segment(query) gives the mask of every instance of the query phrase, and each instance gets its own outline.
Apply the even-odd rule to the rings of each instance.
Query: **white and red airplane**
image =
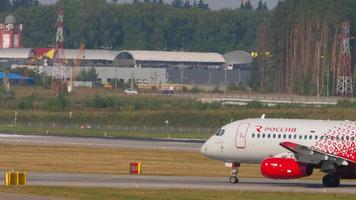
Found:
[[[338,187],[340,184],[340,179],[356,179],[356,122],[346,121],[335,121],[284,119],[264,119],[263,115],[261,119],[249,119],[233,122],[224,126],[220,129],[209,139],[204,144],[201,148],[201,153],[209,157],[231,163],[232,171],[232,176],[230,176],[230,183],[236,183],[239,181],[238,176],[238,167],[240,167],[240,163],[260,164],[261,173],[266,177],[274,179],[294,179],[309,176],[313,173],[313,169],[319,169],[327,174],[323,178],[322,182],[324,187]]]

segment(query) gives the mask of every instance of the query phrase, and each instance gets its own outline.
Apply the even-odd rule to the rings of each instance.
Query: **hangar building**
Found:
[[[2,48],[4,49],[0,49],[0,66],[1,68],[5,67],[10,68],[11,65],[24,65],[28,64],[28,61],[35,55],[35,51],[33,49],[29,48]]]
[[[123,82],[127,83],[134,79],[136,82],[156,84],[164,83],[179,84],[212,85],[217,86],[224,85],[225,81],[225,72],[227,75],[227,84],[237,84],[249,81],[250,65],[252,58],[247,52],[239,51],[230,52],[224,55],[217,53],[187,52],[149,51],[128,50],[122,51],[96,50],[85,50],[84,56],[81,59],[81,69],[88,69],[94,66],[97,72],[99,81],[103,83],[112,82]],[[17,49],[0,49],[0,64],[4,64],[8,66],[12,64],[22,65],[26,65],[31,58],[35,56],[36,51],[32,49],[19,48]],[[40,68],[51,76],[53,68],[51,60],[53,57],[53,49],[47,49],[48,53],[43,49],[36,52],[40,52],[46,56],[36,55],[36,57],[44,59],[40,62]],[[70,69],[79,54],[79,49],[65,49],[66,64],[68,65],[65,71],[68,78],[70,74]],[[228,66],[232,66],[231,70],[226,70]],[[44,62],[47,58],[49,61]]]
[[[167,83],[176,84],[185,84],[208,85],[223,85],[225,82],[224,72],[225,66],[225,59],[221,54],[217,53],[189,52],[179,52],[157,51],[141,51],[134,50],[130,51],[123,51],[118,54],[115,63],[119,66],[123,66],[139,68],[146,68],[146,67],[166,69],[166,77]],[[233,74],[229,72],[228,76],[232,83],[236,79]]]

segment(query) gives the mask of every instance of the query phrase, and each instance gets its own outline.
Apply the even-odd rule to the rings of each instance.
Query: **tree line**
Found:
[[[256,31],[259,24],[268,14],[268,10],[257,10],[247,8],[213,11],[203,6],[209,6],[203,1],[198,1],[187,7],[183,1],[174,1],[172,5],[159,3],[161,1],[138,1],[128,4],[122,4],[108,3],[103,0],[60,0],[54,5],[47,5],[35,4],[31,6],[21,6],[16,8],[1,10],[0,15],[1,19],[12,12],[17,17],[18,21],[24,24],[23,43],[24,47],[47,47],[53,46],[55,38],[56,26],[55,28],[56,13],[59,8],[63,8],[65,15],[65,48],[78,48],[81,41],[85,42],[88,49],[96,49],[103,48],[110,49],[176,50],[181,51],[212,51],[222,53],[236,49],[251,50],[255,48]]]
[[[284,1],[280,1],[275,9],[270,13],[270,17],[261,24],[256,38],[257,42],[257,48],[259,52],[271,52],[271,56],[262,56],[257,58],[258,66],[258,78],[260,81],[257,86],[262,91],[271,91],[315,96],[320,95],[320,96],[335,95],[339,73],[341,67],[342,40],[341,36],[342,30],[341,24],[346,21],[351,23],[351,35],[356,36],[356,1],[352,0],[288,0]],[[352,58],[355,59],[354,51],[352,51]],[[354,41],[351,41],[351,46],[354,47]],[[351,67],[354,75],[355,68]],[[354,87],[356,80],[354,76]]]

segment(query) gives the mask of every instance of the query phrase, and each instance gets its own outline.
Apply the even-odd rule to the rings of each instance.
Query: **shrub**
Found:
[[[269,107],[268,106],[258,101],[253,101],[249,102],[246,106],[247,108],[260,109],[265,107]]]
[[[36,99],[37,94],[33,93],[32,94],[28,96],[21,99],[20,100],[17,107],[20,109],[25,110],[34,109],[34,102]]]

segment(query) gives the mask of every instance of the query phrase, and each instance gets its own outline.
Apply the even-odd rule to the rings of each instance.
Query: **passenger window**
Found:
[[[276,134],[273,134],[273,138],[276,138]]]
[[[284,133],[283,138],[284,139],[286,139],[286,135]]]
[[[344,136],[342,136],[341,139],[341,141],[344,141]]]
[[[294,135],[294,139],[297,139],[297,135]]]
[[[339,141],[340,140],[338,135],[337,137],[336,135],[336,140]]]
[[[265,138],[265,134],[262,134],[262,138]]]
[[[349,136],[346,136],[346,140],[349,141],[350,137],[349,139]]]
[[[291,139],[293,137],[289,134],[288,138]]]
[[[302,135],[299,135],[299,139],[301,140],[302,139]]]
[[[305,141],[306,140],[308,136],[306,134],[304,137]]]
[[[320,140],[323,140],[324,138],[324,136],[322,136],[321,135]]]
[[[354,141],[355,137],[351,137],[351,141]]]
[[[269,138],[272,136],[269,134],[266,136]]]
[[[260,134],[257,134],[257,138],[260,138]]]
[[[309,140],[312,140],[312,135],[310,135],[309,138]]]
[[[254,132],[252,135],[252,138],[256,137],[255,136]]]
[[[316,136],[315,134],[315,140],[319,139],[318,138],[317,134]]]
[[[278,134],[278,139],[282,138],[281,137],[281,134]]]

